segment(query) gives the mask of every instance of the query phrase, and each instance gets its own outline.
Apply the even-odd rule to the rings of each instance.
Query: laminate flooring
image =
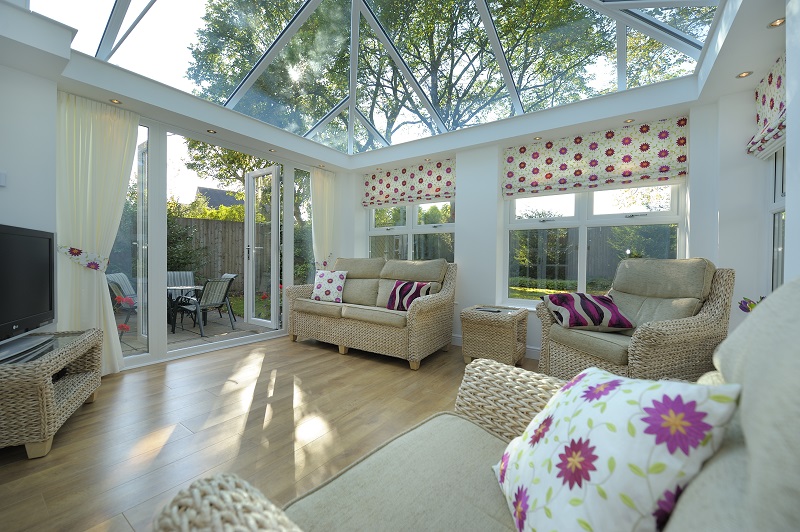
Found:
[[[220,472],[236,472],[280,506],[318,485],[375,448],[441,410],[452,410],[464,369],[460,346],[424,358],[418,371],[410,370],[407,361],[352,350],[346,355],[339,355],[336,346],[310,341],[293,343],[286,337],[139,368],[104,377],[95,402],[81,407],[56,433],[51,452],[43,458],[28,460],[23,446],[0,448],[0,530],[21,530],[110,531],[151,530],[153,518],[177,492],[195,480]],[[535,370],[536,360],[525,359],[522,367]]]

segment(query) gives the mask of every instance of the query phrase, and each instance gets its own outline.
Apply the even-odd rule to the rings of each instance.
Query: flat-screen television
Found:
[[[0,225],[0,251],[2,255],[0,262],[0,341],[28,332],[52,322],[55,316],[55,250],[54,233],[11,226]]]

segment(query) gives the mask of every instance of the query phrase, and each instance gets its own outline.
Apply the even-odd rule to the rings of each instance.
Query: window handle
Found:
[[[637,214],[629,214],[625,215],[625,218],[627,218],[642,217],[647,216],[647,213],[641,213]]]
[[[550,222],[555,221],[555,219],[545,218],[540,218],[539,221],[541,223]]]

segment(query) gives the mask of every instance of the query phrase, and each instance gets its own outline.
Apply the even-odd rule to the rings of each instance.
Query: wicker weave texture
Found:
[[[694,381],[708,371],[713,370],[712,357],[714,350],[727,337],[735,275],[733,269],[717,269],[714,275],[709,296],[698,313],[688,318],[644,323],[636,328],[629,345],[627,366],[614,365],[592,355],[550,340],[548,331],[555,321],[542,302],[536,308],[537,316],[542,322],[542,344],[539,367],[541,371],[561,379],[568,379],[586,368],[595,366],[623,376],[653,380],[667,378]]]
[[[486,359],[477,359],[466,366],[465,373],[455,404],[455,411],[471,420],[497,436],[509,441],[522,433],[536,414],[542,410],[554,393],[564,385],[565,381],[505,364],[500,362]]]
[[[103,333],[95,328],[82,333],[78,332],[55,333],[60,336],[80,335],[66,347],[57,349],[31,362],[12,364],[0,364],[0,447],[40,442],[52,437],[63,424],[86,400],[100,385],[102,344]],[[66,367],[66,375],[54,382],[52,376]]]
[[[258,490],[236,475],[224,473],[193,482],[188,488],[180,491],[155,519],[154,529],[162,532],[187,531],[286,531],[297,532],[301,530],[278,507],[273,504]]]
[[[524,357],[526,349],[528,310],[514,307],[480,305],[467,308],[461,311],[462,335],[462,353],[466,362],[476,358],[487,358],[508,364],[514,365]],[[482,308],[494,308],[509,312],[492,313],[478,310]]]
[[[406,328],[399,328],[345,318],[334,318],[296,311],[293,306],[296,299],[311,297],[312,285],[288,286],[285,292],[289,302],[288,332],[300,339],[314,339],[346,347],[408,360],[413,365],[429,355],[450,344],[452,337],[452,322],[454,307],[457,266],[449,263],[441,289],[437,294],[421,297],[413,301],[406,315]]]

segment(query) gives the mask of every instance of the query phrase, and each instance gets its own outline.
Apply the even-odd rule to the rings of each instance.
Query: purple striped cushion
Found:
[[[544,302],[560,325],[566,328],[584,329],[598,331],[616,331],[635,328],[633,322],[623,315],[610,296],[579,293],[560,293],[541,296]]]
[[[393,310],[407,311],[414,299],[423,296],[428,295],[431,288],[431,283],[397,280],[390,294],[387,306],[388,309]]]

